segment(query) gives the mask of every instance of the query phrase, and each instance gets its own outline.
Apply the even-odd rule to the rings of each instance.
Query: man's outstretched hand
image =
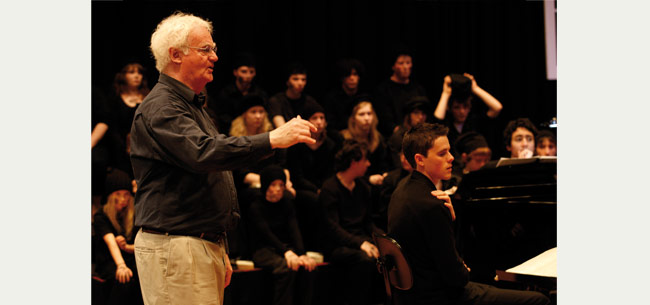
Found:
[[[308,121],[303,119],[299,116],[297,116],[281,126],[271,131],[269,137],[271,145],[271,148],[286,148],[298,143],[316,144],[316,140],[311,137],[311,132],[316,132],[317,128],[313,124]]]

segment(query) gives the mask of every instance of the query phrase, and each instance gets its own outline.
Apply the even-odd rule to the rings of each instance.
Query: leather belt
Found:
[[[223,240],[225,240],[226,234],[225,232],[215,233],[210,232],[196,233],[191,233],[169,232],[164,232],[153,229],[147,228],[142,228],[142,231],[147,233],[163,235],[167,235],[188,236],[195,237],[209,241],[214,243],[218,243]]]

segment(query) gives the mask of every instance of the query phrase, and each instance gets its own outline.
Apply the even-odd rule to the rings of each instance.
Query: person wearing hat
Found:
[[[94,214],[92,225],[94,236],[93,259],[95,266],[95,274],[102,279],[113,282],[108,297],[107,304],[142,304],[142,300],[136,266],[133,241],[135,236],[134,221],[134,198],[131,192],[132,186],[131,180],[128,174],[118,169],[114,169],[106,176],[105,187],[105,203],[101,209]]]
[[[443,89],[438,103],[435,109],[434,114],[435,118],[442,124],[449,128],[448,136],[450,143],[454,143],[461,134],[470,131],[479,131],[485,136],[491,135],[494,124],[493,120],[498,116],[503,107],[501,103],[494,97],[478,85],[473,75],[467,73],[461,74],[451,74],[444,77],[443,84]],[[472,112],[472,103],[474,95],[478,97],[487,108],[487,112]]]
[[[212,109],[217,115],[216,120],[220,131],[225,132],[230,130],[232,121],[240,114],[240,104],[245,96],[250,95],[256,95],[261,97],[265,102],[268,98],[268,94],[258,85],[254,82],[256,75],[256,60],[254,55],[249,52],[240,52],[235,55],[232,64],[234,80],[221,89],[218,94],[216,99],[209,99],[208,108]]]
[[[312,272],[316,269],[316,262],[306,254],[302,237],[298,224],[292,198],[286,191],[285,183],[286,179],[284,170],[276,165],[270,165],[260,171],[261,185],[260,191],[251,205],[248,216],[251,224],[251,234],[254,250],[252,257],[254,264],[272,273],[274,287],[273,304],[311,304],[314,279]]]
[[[455,146],[460,158],[460,168],[462,169],[462,173],[464,174],[481,169],[485,164],[491,160],[492,152],[485,138],[477,132],[472,131],[461,135],[456,141]]]
[[[404,133],[412,127],[418,124],[425,122],[430,118],[428,115],[432,110],[430,100],[425,96],[415,96],[406,103],[403,110],[404,116],[402,125],[392,134],[388,141],[388,147],[390,152],[393,168],[401,168],[401,161],[399,155],[401,148],[401,143]]]
[[[238,106],[238,111],[239,115],[233,120],[229,132],[230,136],[250,136],[270,131],[274,128],[268,118],[265,106],[265,102],[262,96],[252,94],[243,97],[240,104]]]

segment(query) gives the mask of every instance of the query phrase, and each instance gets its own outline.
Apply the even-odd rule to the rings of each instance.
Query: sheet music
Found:
[[[539,276],[549,277],[553,277],[557,278],[557,248],[552,248],[533,258],[515,267],[506,270],[506,272]]]
[[[544,163],[557,163],[557,156],[535,156],[530,158],[509,158],[503,157],[498,160],[496,167],[498,167],[510,165],[525,164],[537,162]]]

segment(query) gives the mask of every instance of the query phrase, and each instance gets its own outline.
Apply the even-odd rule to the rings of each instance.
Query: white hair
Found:
[[[189,51],[187,43],[190,31],[197,27],[205,27],[212,35],[212,22],[193,15],[177,11],[160,22],[151,37],[151,43],[150,47],[153,55],[156,61],[156,68],[160,73],[165,69],[171,60],[169,54],[169,47],[180,48],[185,55]]]

